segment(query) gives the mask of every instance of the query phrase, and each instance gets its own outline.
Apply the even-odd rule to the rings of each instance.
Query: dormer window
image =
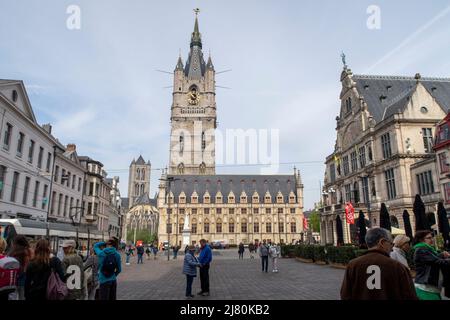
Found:
[[[13,90],[12,93],[12,98],[13,102],[17,102],[18,98],[18,92],[15,90]]]

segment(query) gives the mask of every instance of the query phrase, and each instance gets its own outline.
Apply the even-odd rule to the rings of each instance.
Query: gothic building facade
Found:
[[[197,16],[190,44],[190,51],[185,66],[180,55],[174,71],[173,100],[171,108],[171,127],[169,169],[163,173],[158,191],[157,206],[159,215],[158,242],[168,241],[172,245],[181,245],[183,238],[182,232],[186,220],[190,234],[189,244],[197,244],[202,237],[210,242],[224,240],[230,244],[247,243],[263,239],[287,243],[301,239],[303,230],[303,186],[299,171],[294,169],[294,174],[288,175],[220,175],[215,173],[215,131],[217,124],[215,81],[215,72],[211,57],[205,62],[202,51],[202,43]]]

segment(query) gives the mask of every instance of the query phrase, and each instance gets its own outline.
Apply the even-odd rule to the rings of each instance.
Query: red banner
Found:
[[[348,202],[345,207],[346,218],[346,222],[349,224],[353,224],[355,223],[354,216],[354,208],[350,202]]]
[[[308,222],[306,218],[304,216],[303,219],[303,229],[305,230],[309,229]]]

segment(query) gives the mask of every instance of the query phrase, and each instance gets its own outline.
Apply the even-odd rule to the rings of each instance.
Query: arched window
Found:
[[[353,188],[354,196],[354,203],[358,203],[360,202],[359,191],[359,187],[358,182],[354,182]]]
[[[205,220],[204,225],[204,233],[209,233],[210,231],[210,225],[208,220]]]
[[[139,184],[136,183],[135,186],[135,196],[139,196]]]
[[[243,233],[247,233],[247,222],[244,218],[241,222],[241,232]]]
[[[138,181],[140,178],[140,169],[136,169],[136,177],[135,177]]]
[[[179,149],[180,147],[179,151],[181,155],[182,154],[184,150],[184,133],[181,133],[179,139]]]
[[[219,218],[216,223],[216,233],[222,233],[222,222]]]
[[[205,132],[202,132],[201,140],[202,144],[202,151],[204,151],[206,147],[206,143]]]
[[[142,169],[141,172],[141,180],[145,180],[145,169]]]
[[[271,233],[272,231],[272,224],[269,220],[267,223],[266,221],[266,233]]]
[[[235,225],[233,221],[230,221],[229,224],[229,233],[234,233],[235,231]]]
[[[290,225],[291,229],[291,233],[295,233],[297,232],[296,223],[295,221],[292,221]]]
[[[140,194],[141,195],[145,194],[144,193],[144,186],[145,188],[144,184],[141,184],[140,189],[141,187]]]
[[[253,224],[254,233],[259,233],[259,224],[258,220],[255,220]]]

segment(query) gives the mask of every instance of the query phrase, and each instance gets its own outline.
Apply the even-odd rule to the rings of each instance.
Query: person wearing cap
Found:
[[[85,300],[85,292],[84,269],[84,264],[82,259],[77,253],[75,249],[76,248],[76,244],[75,240],[65,240],[62,245],[64,252],[64,257],[62,263],[64,272],[67,280],[68,289],[68,296],[65,298],[68,300]],[[80,279],[75,279],[78,275],[80,276]],[[77,268],[79,270],[77,273]]]
[[[390,257],[395,260],[399,262],[409,269],[410,270],[406,256],[407,252],[409,252],[410,248],[410,238],[404,235],[397,235],[394,240],[393,243],[394,244],[393,251],[390,253]]]

